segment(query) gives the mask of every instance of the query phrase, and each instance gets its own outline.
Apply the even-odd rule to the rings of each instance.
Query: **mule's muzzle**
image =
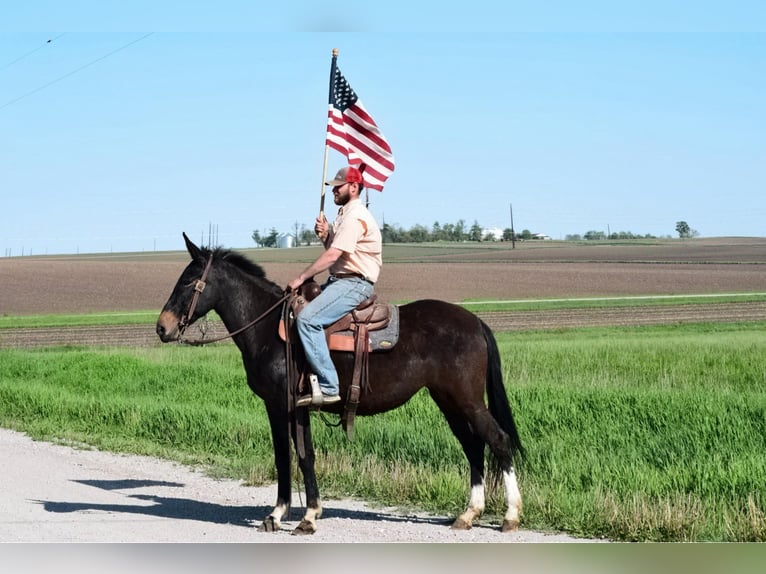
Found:
[[[165,343],[178,340],[180,333],[179,326],[180,322],[177,316],[173,312],[165,311],[161,313],[156,325],[156,332],[161,341]]]

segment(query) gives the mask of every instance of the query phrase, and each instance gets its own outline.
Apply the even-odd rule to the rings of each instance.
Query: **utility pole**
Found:
[[[515,233],[513,220],[513,216],[512,203],[510,205],[511,231],[512,239],[512,249],[515,249]]]

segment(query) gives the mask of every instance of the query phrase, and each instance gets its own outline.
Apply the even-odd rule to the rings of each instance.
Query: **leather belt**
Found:
[[[346,273],[336,273],[331,275],[337,279],[356,278],[361,279],[374,286],[374,282],[371,281],[359,273],[351,272]]]

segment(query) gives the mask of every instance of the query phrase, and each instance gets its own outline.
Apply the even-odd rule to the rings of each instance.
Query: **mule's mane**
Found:
[[[261,279],[265,279],[266,275],[263,269],[258,265],[242,254],[231,250],[220,248],[216,248],[212,254],[214,259],[224,261],[236,267],[243,272],[253,277]]]
[[[219,261],[231,265],[244,274],[249,277],[256,280],[260,287],[272,291],[276,294],[281,294],[283,290],[275,283],[267,278],[266,274],[262,267],[251,260],[244,255],[236,251],[219,247],[212,249],[203,247],[197,248],[203,261],[208,261],[211,257],[215,261]]]

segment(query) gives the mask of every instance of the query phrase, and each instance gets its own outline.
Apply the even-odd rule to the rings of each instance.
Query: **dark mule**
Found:
[[[488,445],[502,472],[507,505],[502,530],[514,530],[519,524],[521,497],[511,459],[523,449],[503,385],[499,353],[491,330],[478,317],[458,306],[435,300],[421,300],[400,307],[400,339],[394,348],[384,353],[372,353],[369,358],[369,377],[374,391],[362,395],[355,414],[361,416],[378,414],[401,406],[423,387],[427,388],[461,445],[470,464],[470,499],[467,509],[454,521],[453,528],[468,529],[484,509],[484,448]],[[289,418],[285,344],[278,336],[279,307],[267,312],[283,295],[283,290],[265,277],[263,269],[234,251],[200,249],[184,236],[192,260],[180,277],[158,319],[156,331],[163,342],[178,340],[181,324],[192,323],[212,310],[216,311],[231,334],[265,313],[261,321],[233,337],[242,355],[248,383],[253,392],[264,400],[271,428],[278,479],[278,493],[275,507],[261,526],[261,530],[276,531],[288,511],[291,499],[290,430]],[[291,436],[293,441],[302,438],[306,456],[298,458],[306,492],[306,514],[294,533],[313,533],[322,510],[314,468],[315,457],[310,434],[308,408],[299,408],[294,413],[304,424],[304,437]],[[353,370],[353,353],[333,353],[341,384],[341,396],[346,396]],[[327,412],[341,414],[343,402],[323,408]],[[200,293],[194,287],[204,273],[206,286]],[[190,304],[195,292],[199,295],[195,306]],[[190,306],[195,307],[191,317],[185,318]],[[483,402],[486,391],[489,408]]]

